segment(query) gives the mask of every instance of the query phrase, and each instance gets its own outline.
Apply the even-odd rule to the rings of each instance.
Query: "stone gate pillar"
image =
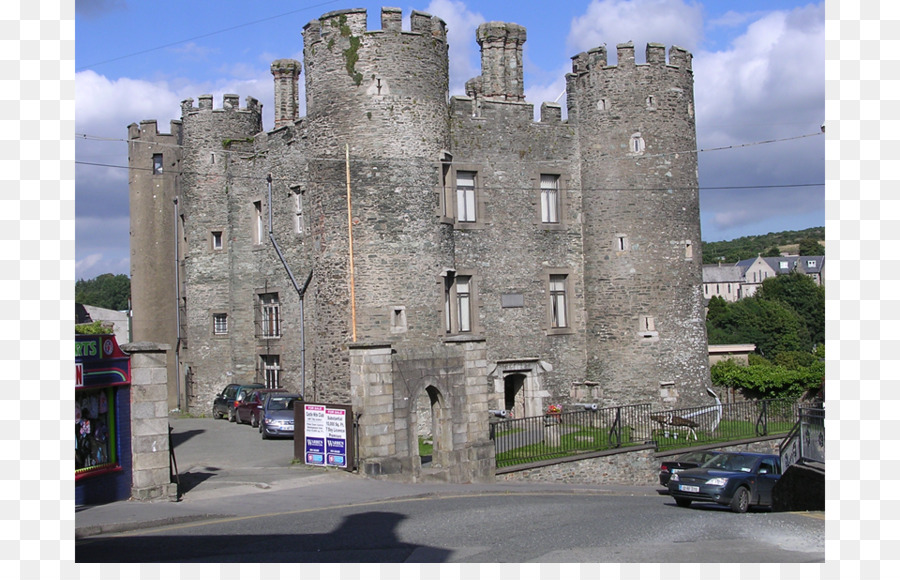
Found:
[[[167,386],[167,353],[170,345],[148,342],[134,342],[121,345],[120,349],[131,357],[132,474],[132,499],[138,500],[177,499],[177,484],[171,483]]]

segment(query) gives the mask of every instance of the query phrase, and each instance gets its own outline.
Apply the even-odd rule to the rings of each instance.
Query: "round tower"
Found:
[[[333,399],[347,397],[347,343],[362,340],[414,344],[431,341],[441,332],[442,296],[438,282],[441,269],[451,265],[450,232],[437,228],[441,161],[449,148],[448,61],[445,23],[438,18],[414,10],[409,31],[401,30],[401,10],[387,7],[381,13],[382,30],[367,30],[365,9],[330,12],[304,27],[304,60],[306,89],[309,186],[306,195],[316,273],[311,293],[315,296],[316,322],[316,382],[322,388],[335,388]]]
[[[181,300],[184,354],[181,362],[192,371],[188,403],[191,408],[209,409],[216,394],[225,384],[237,382],[254,382],[257,376],[252,290],[247,288],[260,260],[260,220],[254,216],[264,211],[265,175],[249,180],[249,162],[243,159],[253,149],[255,138],[262,129],[261,106],[255,98],[247,97],[245,108],[240,107],[238,95],[225,94],[220,108],[214,108],[212,95],[202,95],[196,108],[191,98],[181,102],[184,154],[181,199],[177,200],[183,227],[184,256]],[[211,330],[216,313],[226,314],[227,332],[218,335]]]
[[[601,382],[606,397],[621,403],[654,401],[663,406],[706,404],[709,379],[701,271],[698,178],[691,55],[683,49],[672,47],[667,64],[664,45],[648,44],[645,63],[636,64],[632,43],[617,45],[618,64],[608,66],[604,47],[573,57],[573,72],[567,75],[569,118],[578,127],[584,214],[584,276],[588,343],[587,378]]]

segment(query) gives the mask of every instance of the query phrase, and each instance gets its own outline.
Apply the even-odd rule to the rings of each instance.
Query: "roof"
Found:
[[[736,265],[730,265],[726,266],[705,264],[702,269],[703,283],[739,282],[743,281],[743,276],[744,270]]]
[[[824,265],[825,255],[811,256],[801,256],[793,255],[791,256],[767,257],[748,258],[737,262],[736,266],[740,267],[744,272],[758,260],[764,261],[777,274],[785,274],[795,270],[805,273],[819,273]],[[811,260],[815,264],[811,266],[808,264]]]

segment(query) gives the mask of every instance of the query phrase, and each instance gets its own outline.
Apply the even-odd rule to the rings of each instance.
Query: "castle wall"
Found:
[[[481,98],[475,99],[454,97],[451,120],[453,147],[453,168],[477,170],[481,213],[473,227],[464,229],[457,223],[454,230],[455,268],[473,275],[478,296],[476,308],[478,331],[489,338],[486,345],[490,362],[536,359],[550,365],[554,371],[542,375],[542,389],[546,398],[567,396],[570,382],[584,380],[584,307],[583,298],[580,176],[578,170],[577,144],[573,130],[556,115],[535,123],[532,105]],[[548,288],[550,273],[565,273],[569,279],[567,328],[551,329],[548,318],[550,303]],[[560,176],[562,202],[560,224],[542,224],[540,182],[541,173]],[[495,408],[504,408],[502,390],[495,393]]]

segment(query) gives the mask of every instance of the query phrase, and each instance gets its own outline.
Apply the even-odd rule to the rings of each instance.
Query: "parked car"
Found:
[[[235,420],[234,410],[236,401],[240,395],[240,393],[246,389],[263,389],[266,385],[258,384],[228,384],[216,398],[213,403],[212,412],[213,418],[218,419],[228,416],[229,421],[234,422]]]
[[[671,474],[680,472],[686,469],[698,467],[714,456],[722,452],[711,450],[704,450],[702,451],[694,451],[682,454],[661,463],[659,474],[659,481],[662,486],[667,487]]]
[[[265,397],[269,393],[286,393],[286,389],[262,389],[243,390],[243,397],[236,401],[235,412],[236,421],[239,423],[248,423],[254,428],[258,427],[260,414]]]
[[[263,439],[274,437],[294,437],[294,404],[302,399],[299,394],[289,393],[269,393],[264,398],[263,407],[260,411],[259,430]]]
[[[713,457],[699,467],[685,470],[671,475],[668,484],[669,493],[680,507],[689,507],[692,502],[712,502],[730,507],[733,512],[744,513],[752,506],[772,506],[772,491],[781,474],[779,457],[775,455],[751,453],[724,452]]]

